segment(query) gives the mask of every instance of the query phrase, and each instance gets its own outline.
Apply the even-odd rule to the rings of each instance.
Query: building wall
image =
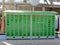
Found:
[[[17,5],[17,10],[31,10],[31,6],[27,6],[21,5]]]
[[[5,5],[5,9],[8,10],[12,10],[10,9],[15,10],[33,10],[33,7],[30,5],[10,5],[12,6],[8,5]],[[57,11],[60,15],[60,8],[54,7],[46,7],[45,5],[45,11]],[[40,6],[35,6],[34,9],[36,11],[42,11],[43,10],[43,6],[42,6],[38,5]]]
[[[55,8],[49,7],[51,8],[47,7],[46,8],[45,10],[48,11],[55,11],[59,13],[60,15],[60,8]]]

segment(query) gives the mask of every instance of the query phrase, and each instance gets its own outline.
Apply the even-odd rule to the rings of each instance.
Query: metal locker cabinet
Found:
[[[6,24],[5,23],[6,27],[6,34],[7,38],[8,38],[12,39],[10,38],[17,39],[33,39],[38,38],[36,39],[43,38],[55,38],[55,28],[56,30],[55,25],[55,16],[57,13],[58,12],[49,11],[43,12],[45,11],[17,11],[11,10],[9,11],[5,11],[6,17],[6,22],[5,20]]]

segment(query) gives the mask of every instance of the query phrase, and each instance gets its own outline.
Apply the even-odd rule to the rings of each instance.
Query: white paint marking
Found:
[[[4,41],[2,42],[7,45],[13,45]]]

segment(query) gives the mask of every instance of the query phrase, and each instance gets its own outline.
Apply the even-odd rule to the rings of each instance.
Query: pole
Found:
[[[14,0],[10,0],[10,6],[9,4],[11,11],[13,8],[14,2],[13,4]]]
[[[1,33],[4,34],[5,27],[4,26],[4,1],[6,0],[2,0],[2,22]]]
[[[58,16],[59,20],[59,28],[58,33],[60,33],[60,15]]]
[[[32,39],[32,13],[30,16],[30,34],[31,38],[29,39]],[[32,8],[32,11],[34,11],[34,5]]]
[[[42,9],[42,11],[45,11],[45,6],[43,4]]]
[[[34,11],[34,5],[32,8],[32,11]]]

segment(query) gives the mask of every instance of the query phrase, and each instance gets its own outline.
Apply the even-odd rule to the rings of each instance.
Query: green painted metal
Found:
[[[45,16],[41,15],[43,16],[32,16],[32,28],[33,36],[54,36],[55,26],[54,28],[55,24],[55,16]]]
[[[7,35],[8,36],[30,36],[30,18],[27,14],[26,16],[24,15],[7,15],[6,18],[6,29],[7,33],[6,31]]]
[[[18,14],[25,15],[34,14],[45,15],[55,15],[59,13],[52,11],[20,11],[16,13],[14,13],[14,14]],[[8,14],[11,13],[13,14],[13,13],[14,12],[4,12]],[[15,10],[15,12],[16,12],[16,11]],[[19,12],[20,12],[21,13],[19,13]]]
[[[6,27],[6,36],[11,36],[9,37],[14,36],[30,36],[31,31],[30,33],[30,27],[32,26],[32,32],[32,36],[55,36],[55,14],[56,16],[57,12],[51,12],[45,11],[47,12],[37,11],[32,12],[34,11],[25,11],[27,12],[24,11],[22,12],[5,12],[6,14],[6,25],[5,23]],[[32,16],[32,20],[30,20],[31,14]],[[32,25],[29,23],[33,22],[32,23]],[[48,16],[49,15],[51,16]]]

